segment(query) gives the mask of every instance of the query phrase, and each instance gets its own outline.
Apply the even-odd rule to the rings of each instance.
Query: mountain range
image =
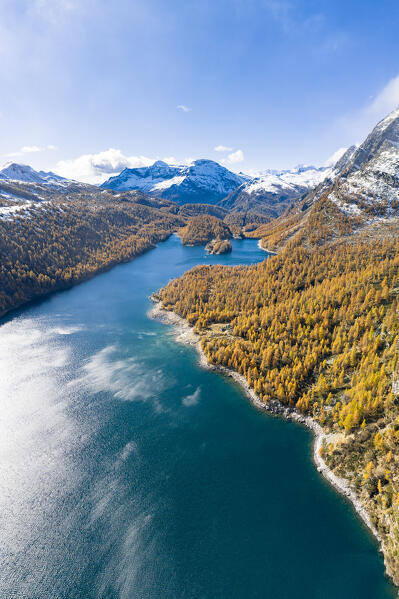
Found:
[[[226,239],[231,236],[260,238],[263,249],[285,250],[263,263],[237,268],[202,265],[169,283],[165,306],[179,313],[204,334],[202,346],[211,363],[238,370],[253,390],[278,413],[292,414],[293,406],[325,428],[316,445],[315,456],[331,468],[348,496],[360,498],[357,504],[377,529],[389,573],[399,585],[398,507],[399,472],[398,433],[398,280],[399,251],[396,242],[399,231],[399,108],[379,122],[363,143],[338,154],[336,161],[323,167],[301,166],[291,170],[262,172],[253,177],[234,173],[211,160],[198,160],[189,165],[173,166],[160,161],[144,169],[126,169],[100,187],[67,180],[55,174],[12,163],[0,170],[0,316],[30,301],[67,288],[123,262],[133,259],[177,231],[183,244],[204,243],[211,238]]]
[[[285,245],[290,241],[309,244],[318,243],[353,234],[358,231],[368,231],[375,235],[399,217],[399,107],[378,123],[366,139],[359,147],[350,149],[337,166],[335,176],[327,179],[313,189],[283,215],[262,227],[259,233],[265,246],[276,249]]]
[[[129,190],[138,190],[182,204],[195,202],[199,203],[218,204],[229,211],[242,212],[252,210],[275,217],[283,212],[291,200],[304,194],[328,177],[334,174],[334,166],[323,167],[301,166],[291,170],[267,170],[254,177],[249,176],[242,173],[236,174],[216,162],[209,160],[198,160],[189,165],[169,165],[159,160],[149,167],[130,169],[126,168],[119,175],[112,177],[102,184],[102,188],[122,191]]]
[[[257,232],[272,241],[272,247],[282,245],[313,223],[316,212],[319,225],[321,213],[325,212],[333,235],[338,235],[344,223],[346,228],[355,229],[380,219],[385,219],[398,215],[399,197],[399,108],[380,121],[361,145],[340,151],[336,163],[320,167],[302,165],[290,170],[266,170],[252,177],[242,173],[233,173],[225,167],[211,160],[197,160],[187,165],[171,165],[159,160],[149,167],[125,169],[118,175],[110,178],[98,188],[66,179],[52,172],[36,171],[29,166],[9,162],[0,172],[0,196],[6,202],[36,199],[43,200],[56,191],[64,194],[82,191],[87,188],[121,193],[136,190],[153,197],[174,202],[178,204],[202,204],[215,206],[221,215],[228,213],[239,215],[261,215],[264,221],[273,221]]]
[[[275,218],[284,212],[287,207],[291,205],[292,201],[305,194],[325,180],[330,180],[334,178],[341,168],[342,157],[336,164],[323,167],[318,167],[302,165],[290,170],[268,170],[254,178],[244,183],[220,202],[221,206],[231,211],[240,212],[245,212],[249,210],[257,211]]]
[[[170,165],[162,161],[158,161],[148,167],[125,169],[118,175],[111,178],[102,184],[103,188],[121,191],[132,190],[138,190],[183,204],[183,203],[204,202],[211,204],[216,204],[244,182],[250,178],[242,174],[236,174],[214,161],[202,159],[195,161],[188,165]]]
[[[140,191],[151,196],[175,202],[180,205],[187,204],[200,204],[215,205],[226,211],[244,214],[255,213],[271,218],[275,218],[284,212],[291,202],[304,194],[326,179],[333,177],[335,173],[334,166],[319,167],[309,166],[300,166],[290,170],[267,170],[252,177],[242,173],[234,173],[215,161],[202,159],[187,165],[170,165],[162,161],[156,161],[152,166],[132,169],[125,168],[119,175],[112,177],[101,185],[101,189],[108,189],[115,192]],[[43,196],[43,188],[48,188],[62,192],[92,186],[63,178],[53,172],[35,171],[31,166],[14,163],[8,163],[0,172],[0,193],[6,183],[13,184],[26,183],[24,194],[34,192],[34,186],[39,185]],[[15,195],[20,198],[20,192]]]

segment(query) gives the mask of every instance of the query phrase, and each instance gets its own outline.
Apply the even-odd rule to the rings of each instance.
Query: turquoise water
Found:
[[[266,258],[253,240],[233,241],[233,254],[207,258],[202,248],[183,248],[174,236],[149,253],[77,287],[51,297],[12,316],[0,326],[0,532],[0,597],[24,599],[254,599],[386,599],[396,597],[394,588],[386,578],[378,547],[349,504],[319,476],[312,461],[312,438],[309,431],[295,424],[270,417],[253,408],[233,381],[199,367],[195,350],[175,343],[171,327],[147,318],[150,293],[198,262],[249,263]]]

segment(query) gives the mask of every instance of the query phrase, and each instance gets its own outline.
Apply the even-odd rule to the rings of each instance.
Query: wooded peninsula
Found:
[[[396,240],[369,240],[358,237],[350,243],[340,242],[310,249],[291,243],[281,253],[259,264],[247,267],[198,266],[167,285],[157,294],[164,308],[180,315],[201,335],[201,346],[210,364],[223,366],[240,373],[265,404],[278,402],[312,418],[325,429],[328,441],[321,448],[322,457],[334,473],[347,479],[380,535],[388,573],[399,583],[399,386],[398,363],[399,323],[398,319],[399,293],[399,250]]]

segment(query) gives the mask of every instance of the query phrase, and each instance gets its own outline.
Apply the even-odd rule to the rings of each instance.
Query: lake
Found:
[[[9,599],[360,599],[386,599],[396,597],[396,591],[386,576],[377,543],[348,503],[318,474],[312,459],[312,433],[299,425],[260,412],[249,403],[241,389],[230,379],[200,367],[195,349],[175,343],[173,328],[148,318],[149,294],[198,263],[247,264],[265,259],[255,240],[234,240],[232,254],[207,256],[203,248],[182,246],[175,235],[152,251],[72,289],[51,296],[4,319],[0,328],[0,534],[0,596]]]

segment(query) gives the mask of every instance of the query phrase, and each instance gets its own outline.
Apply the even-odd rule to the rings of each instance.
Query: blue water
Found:
[[[147,318],[150,293],[197,263],[247,264],[266,258],[252,240],[234,241],[232,254],[216,257],[205,256],[203,248],[182,247],[175,236],[141,257],[63,293],[57,294],[10,317],[0,327],[0,534],[0,597],[24,599],[256,599],[378,599],[393,598],[396,592],[384,574],[382,558],[376,543],[351,508],[318,474],[312,461],[311,432],[295,424],[274,418],[255,410],[232,380],[201,368],[193,348],[176,344],[171,327]]]

